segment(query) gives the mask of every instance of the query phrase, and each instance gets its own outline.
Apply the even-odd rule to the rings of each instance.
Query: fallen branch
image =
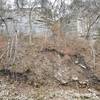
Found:
[[[86,62],[84,58],[85,57],[79,54],[77,55],[76,56],[75,54],[74,59],[78,60],[73,62],[76,62],[74,63],[80,66],[84,73],[85,77],[89,80],[89,84],[95,88],[100,90],[100,80],[94,73],[91,69],[91,68]]]
[[[6,50],[1,54],[0,59],[1,60],[3,58],[6,53]]]
[[[54,49],[49,48],[45,48],[40,51],[42,52],[50,52],[55,53],[59,55],[61,56],[59,57],[64,57],[66,55],[62,52],[58,51],[57,50],[53,48]]]

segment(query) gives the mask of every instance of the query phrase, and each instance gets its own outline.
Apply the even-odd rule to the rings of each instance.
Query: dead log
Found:
[[[81,67],[81,69],[82,69],[85,76],[88,80],[89,81],[89,85],[93,87],[98,90],[100,90],[100,80],[94,73],[91,68],[86,62],[84,56],[83,56],[79,54],[75,55],[74,56],[74,60],[75,58],[74,63]]]
[[[50,52],[58,54],[60,57],[64,57],[66,55],[64,53],[57,50],[53,48],[45,48],[40,51],[42,52]]]

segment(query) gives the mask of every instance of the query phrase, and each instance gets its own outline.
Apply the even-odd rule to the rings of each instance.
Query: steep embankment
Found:
[[[43,96],[43,100],[47,100],[49,99],[44,99],[45,97],[43,93],[47,88],[47,91],[51,90],[53,88],[54,86],[57,90],[54,91],[54,95],[56,95],[56,96],[50,98],[56,98],[59,96],[57,96],[56,92],[59,91],[58,85],[62,90],[64,94],[61,94],[61,98],[63,98],[64,95],[68,91],[63,89],[67,88],[72,89],[72,88],[78,90],[75,92],[83,90],[82,91],[82,92],[85,91],[89,92],[91,88],[93,88],[97,90],[100,90],[100,85],[99,74],[96,74],[96,70],[99,70],[97,65],[95,70],[93,70],[93,65],[91,53],[91,49],[89,45],[88,46],[88,41],[83,40],[81,39],[69,38],[65,41],[64,45],[62,40],[59,44],[57,44],[53,41],[47,41],[49,40],[44,41],[44,39],[36,38],[33,39],[33,43],[34,44],[30,45],[25,41],[20,40],[18,43],[17,48],[16,62],[12,64],[12,63],[13,58],[8,61],[6,58],[5,60],[6,54],[5,55],[1,61],[3,66],[5,66],[2,68],[1,66],[0,75],[2,76],[9,80],[10,82],[14,84],[16,82],[21,84],[26,85],[29,87],[32,86],[33,88],[37,88],[39,92],[40,90],[43,86],[44,88],[41,94],[40,91],[39,93],[39,94]],[[49,97],[49,92],[47,92],[47,95],[50,100],[51,100]],[[96,93],[96,95],[98,94],[100,93]],[[36,93],[37,91],[37,90],[35,91]],[[51,91],[50,91],[50,95],[51,93]],[[37,94],[34,95],[36,96],[38,93]],[[42,97],[40,96],[39,96],[40,98]],[[66,100],[64,99],[62,99],[62,100]],[[61,44],[62,42],[62,46]]]

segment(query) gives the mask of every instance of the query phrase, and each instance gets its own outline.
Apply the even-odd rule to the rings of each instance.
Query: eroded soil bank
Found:
[[[91,46],[89,45],[89,41],[83,39],[71,38],[66,38],[66,40],[56,42],[53,40],[41,38],[33,38],[32,44],[30,46],[29,44],[27,40],[27,39],[23,38],[18,40],[16,51],[16,55],[14,54],[15,48],[15,46],[12,46],[12,52],[9,53],[6,45],[0,48],[0,53],[1,57],[0,62],[0,80],[1,78],[0,85],[0,94],[1,99],[6,100],[58,100],[78,100],[76,99],[85,100],[99,100],[100,86],[100,79],[99,81],[100,73],[100,67],[99,69],[100,62],[100,58],[99,41],[95,41],[96,59],[95,66],[94,68],[93,56],[91,52]],[[16,57],[14,64],[13,62],[13,58]],[[4,43],[3,41],[2,44]],[[10,46],[12,45],[11,43]]]

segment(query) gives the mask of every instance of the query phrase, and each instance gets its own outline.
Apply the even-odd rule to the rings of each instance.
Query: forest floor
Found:
[[[49,86],[49,85],[46,86],[42,86],[38,88],[33,88],[32,86],[24,84],[19,83],[21,84],[16,83],[18,82],[14,82],[12,83],[7,80],[7,79],[0,77],[0,100],[100,100],[99,93],[93,89],[88,89],[87,91],[85,90],[73,89],[73,88],[64,86],[56,85]]]
[[[18,41],[16,51],[16,56],[14,53],[15,47],[16,46],[12,46],[12,54],[11,51],[9,55],[7,59],[7,44],[6,39],[2,39],[2,36],[0,39],[0,100],[99,100],[100,98],[100,79],[99,81],[100,73],[100,40],[96,40],[94,47],[96,52],[95,67],[94,66],[94,61],[91,49],[91,46],[90,41],[73,37],[64,39],[60,41],[60,39],[56,40],[57,39],[47,38],[33,38],[32,43],[33,44],[28,44],[28,38],[20,38]],[[13,62],[13,56],[17,57],[16,58],[15,62]],[[77,63],[78,59],[79,60],[79,62],[82,57],[83,61]],[[12,44],[13,45],[15,45],[15,43]],[[10,59],[9,57],[10,55],[11,57]]]

